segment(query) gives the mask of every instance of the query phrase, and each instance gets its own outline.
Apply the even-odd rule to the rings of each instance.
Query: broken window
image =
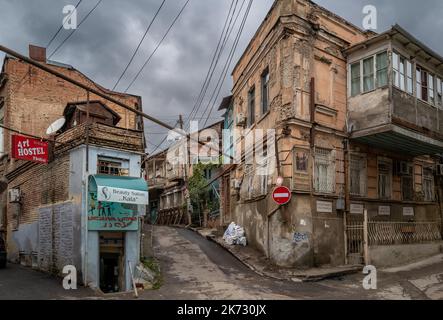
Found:
[[[100,174],[106,175],[125,176],[129,176],[129,171],[128,164],[124,166],[123,161],[122,161],[103,159],[98,159],[97,166],[97,173]]]
[[[269,69],[266,69],[263,73],[261,78],[262,94],[262,114],[264,114],[268,111],[269,105]]]
[[[374,85],[374,59],[375,58],[371,57],[364,60],[363,61],[363,91],[366,92],[374,90],[375,86]]]
[[[363,197],[366,196],[367,184],[367,161],[365,156],[359,155],[351,155],[350,164],[350,191],[351,195]]]
[[[248,96],[248,114],[249,112],[248,119],[248,126],[252,126],[255,122],[255,87],[254,87],[249,91]]]
[[[392,162],[389,160],[379,159],[378,164],[378,188],[379,198],[382,199],[390,199],[391,197],[392,174]]]
[[[351,65],[351,96],[355,96],[359,94],[360,94],[361,90],[360,75],[360,63],[356,63]]]
[[[321,148],[315,148],[315,155],[314,178],[314,187],[315,191],[322,193],[333,193],[335,189],[335,154],[334,150],[332,150]]]
[[[384,53],[377,54],[376,57],[376,64],[377,74],[376,72],[377,87],[382,87],[387,85],[388,83],[388,61],[387,52],[382,52]]]
[[[424,200],[427,201],[434,201],[434,181],[433,172],[432,168],[424,168],[423,173],[423,184]]]

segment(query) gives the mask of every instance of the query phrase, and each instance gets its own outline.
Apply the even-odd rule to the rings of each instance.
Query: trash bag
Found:
[[[232,222],[228,227],[225,232],[223,238],[225,242],[229,245],[241,245],[246,246],[247,244],[247,240],[246,240],[244,228]]]

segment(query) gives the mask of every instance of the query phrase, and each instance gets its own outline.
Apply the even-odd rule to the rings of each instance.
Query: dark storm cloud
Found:
[[[129,92],[143,96],[144,111],[165,120],[173,125],[179,114],[188,115],[194,104],[204,79],[230,4],[231,0],[191,0],[180,19],[165,41]],[[52,59],[72,65],[105,87],[112,88],[120,75],[158,6],[162,0],[132,0],[128,1],[104,0],[100,5]],[[443,2],[439,0],[426,0],[426,4],[413,0],[368,1],[354,0],[319,0],[316,2],[361,27],[363,17],[362,8],[367,4],[375,5],[378,10],[379,31],[383,31],[393,24],[397,22],[432,48],[443,54],[443,44],[439,30],[443,30]],[[63,17],[61,8],[68,4],[76,4],[79,0],[65,0],[61,1],[49,0],[0,0],[0,43],[26,54],[28,43],[46,46],[60,25]],[[117,89],[124,90],[129,82],[152,51],[186,0],[168,0],[143,44],[136,58]],[[232,66],[245,47],[271,6],[274,0],[255,0]],[[82,19],[98,0],[83,0],[78,10],[78,22]],[[158,143],[163,137],[157,133],[165,131],[147,122],[147,132],[153,132],[149,139],[152,144]],[[50,54],[68,34],[68,30],[63,30],[48,50]],[[219,99],[228,94],[232,83],[229,72]],[[218,114],[213,113],[212,123]],[[217,80],[219,72],[213,82]]]

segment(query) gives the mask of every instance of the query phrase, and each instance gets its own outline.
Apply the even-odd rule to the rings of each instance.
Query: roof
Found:
[[[417,51],[421,51],[425,53],[432,58],[438,61],[439,64],[443,66],[443,57],[425,44],[423,43],[414,36],[399,25],[397,23],[388,30],[382,33],[362,42],[356,44],[343,51],[348,54],[365,47],[369,44],[375,43],[386,38],[387,36],[392,37],[397,37],[400,42],[404,42],[405,45],[411,45],[416,47]]]
[[[230,105],[232,101],[233,95],[229,95],[231,96],[224,97],[218,109],[218,111],[220,111],[228,108]]]
[[[121,119],[120,115],[106,105],[102,102],[97,100],[97,101],[89,101],[90,114],[95,115],[102,116],[101,110],[105,109],[107,111],[113,116],[113,124],[116,125]],[[76,108],[84,112],[87,112],[87,107],[88,101],[81,101],[79,102],[68,103],[63,113],[66,119],[71,118],[75,111]]]

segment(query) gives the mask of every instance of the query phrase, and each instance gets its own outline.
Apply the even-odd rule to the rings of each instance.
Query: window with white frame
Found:
[[[436,104],[439,108],[443,108],[443,100],[442,96],[443,92],[443,81],[440,79],[442,78],[437,77],[436,80]]]
[[[0,127],[0,155],[1,157],[4,153],[4,129]],[[3,125],[4,123],[4,109],[1,105],[0,107],[0,125]]]
[[[392,182],[392,161],[387,159],[379,159],[378,162],[378,190],[379,198],[382,199],[389,199],[391,198]]]
[[[361,82],[360,67],[360,63],[355,63],[351,65],[351,96],[355,96],[361,93]]]
[[[434,179],[433,172],[432,168],[424,168],[423,173],[423,186],[424,200],[427,201],[434,201]]]
[[[428,74],[428,102],[432,104],[433,105],[435,105],[435,100],[434,83],[434,76],[430,74]]]
[[[366,196],[367,192],[367,161],[366,156],[360,155],[354,154],[356,155],[351,155],[350,164],[350,191],[351,195],[356,196],[362,197]]]
[[[409,94],[413,94],[413,66],[411,62],[407,60],[406,63],[406,90]]]
[[[355,96],[363,92],[363,93],[368,92],[380,87],[386,86],[388,83],[388,56],[386,51],[385,51],[359,61],[350,65],[350,80],[351,96]]]
[[[325,193],[333,193],[335,189],[335,151],[328,149],[315,147],[315,151],[314,180],[314,188],[316,192]]]
[[[416,70],[416,96],[418,99],[422,99],[422,81],[421,68],[417,67]]]
[[[394,85],[401,90],[410,93],[408,94],[413,94],[413,67],[411,62],[407,59],[395,52],[393,52],[392,55],[393,82]]]

